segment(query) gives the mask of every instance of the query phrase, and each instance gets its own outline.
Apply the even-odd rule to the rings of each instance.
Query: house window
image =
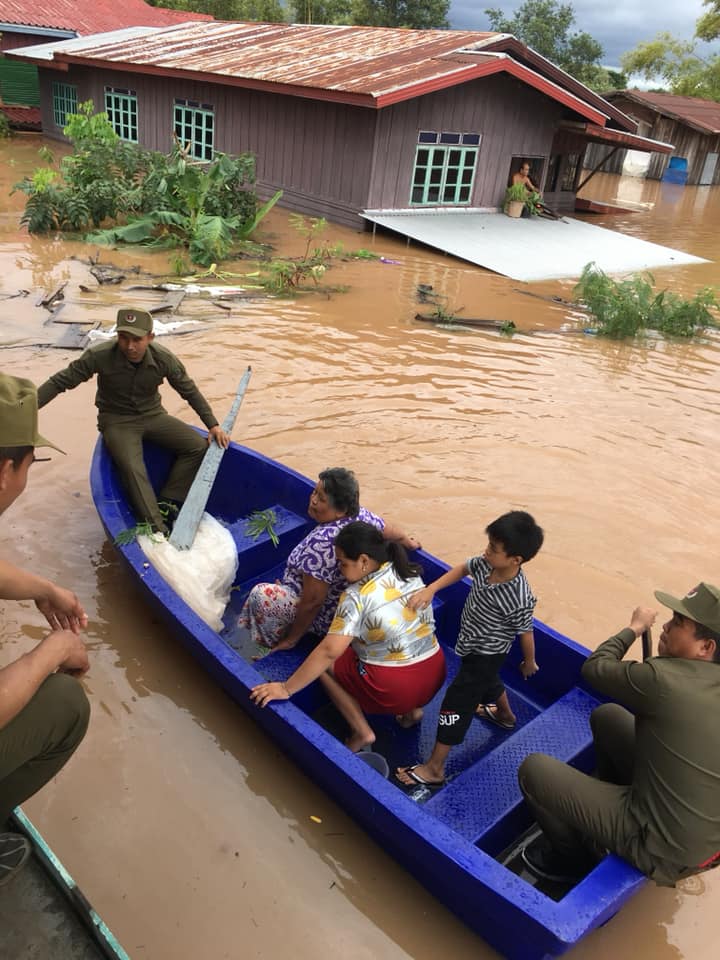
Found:
[[[410,202],[415,205],[438,204],[466,204],[470,202],[481,136],[473,133],[420,131],[416,151]]]
[[[214,111],[212,105],[197,103],[192,101],[176,99],[174,107],[174,132],[181,146],[195,159],[203,161],[212,161],[214,149],[213,143],[214,135]]]
[[[53,82],[52,87],[53,109],[53,116],[55,125],[61,129],[66,126],[68,115],[77,113],[77,88],[75,85],[58,82]]]
[[[130,90],[105,87],[105,108],[110,124],[121,139],[134,143],[138,143],[137,97],[135,91]]]

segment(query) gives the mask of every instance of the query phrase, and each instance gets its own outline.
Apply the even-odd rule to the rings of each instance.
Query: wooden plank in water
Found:
[[[494,319],[462,317],[458,315],[446,314],[418,314],[415,315],[415,319],[425,322],[448,324],[456,324],[478,328],[491,329],[497,329],[503,331],[508,331],[516,329],[514,322]]]
[[[42,306],[50,308],[54,301],[63,299],[64,295],[63,291],[67,285],[68,281],[64,281],[52,292],[40,297],[36,303],[36,306]]]
[[[192,545],[220,465],[225,450],[216,443],[211,441],[184,503],[175,522],[169,541],[176,549],[189,549]],[[222,424],[222,428],[227,434],[231,433],[251,375],[251,369],[249,365],[238,386],[237,393],[230,410]]]

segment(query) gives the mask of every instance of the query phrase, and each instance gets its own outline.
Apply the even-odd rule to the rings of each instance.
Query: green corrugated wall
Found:
[[[38,70],[36,66],[16,61],[0,56],[0,99],[6,104],[33,106],[40,106]]]

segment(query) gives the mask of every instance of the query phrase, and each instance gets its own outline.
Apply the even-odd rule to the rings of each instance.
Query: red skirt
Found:
[[[433,698],[444,682],[446,674],[445,657],[440,647],[434,655],[416,663],[400,666],[388,666],[360,661],[351,645],[333,664],[333,675],[338,682],[358,703],[363,712],[371,714],[403,714],[426,704]]]

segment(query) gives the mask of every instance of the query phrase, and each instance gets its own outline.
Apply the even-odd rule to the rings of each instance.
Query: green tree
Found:
[[[192,12],[207,13],[220,20],[242,20],[264,22],[283,22],[287,18],[281,0],[147,0],[151,5]]]
[[[593,89],[606,89],[612,85],[607,71],[599,64],[604,52],[602,46],[587,32],[570,32],[576,20],[573,5],[559,3],[555,0],[525,0],[509,20],[501,10],[496,8],[485,9],[492,30],[512,34],[571,75]]]
[[[291,21],[296,23],[319,24],[351,24],[351,0],[288,0],[288,11]]]
[[[360,25],[395,27],[404,27],[416,29],[443,29],[449,26],[448,15],[451,0],[390,0],[352,0],[352,23]]]
[[[707,41],[711,41],[720,37],[720,0],[703,0],[705,6],[710,8],[696,23],[696,37],[701,40]]]
[[[695,44],[691,41],[680,41],[667,32],[662,32],[650,41],[641,42],[620,59],[624,72],[638,74],[651,82],[661,79],[673,94],[720,101],[720,55],[712,54],[703,58],[697,53]],[[699,24],[706,18],[700,18]]]

